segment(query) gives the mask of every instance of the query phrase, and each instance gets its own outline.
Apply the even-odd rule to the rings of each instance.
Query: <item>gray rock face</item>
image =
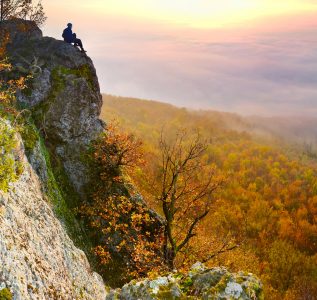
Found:
[[[85,254],[80,250],[76,248],[59,221],[55,216],[46,196],[42,192],[41,182],[24,155],[23,144],[17,149],[25,170],[17,181],[11,184],[8,194],[0,191],[0,291],[5,288],[11,291],[14,300],[55,299],[89,299],[93,300],[106,298],[106,292],[102,278],[91,270]],[[41,169],[46,169],[43,162]]]
[[[91,59],[70,44],[47,37],[42,37],[41,31],[30,22],[18,20],[17,24],[9,21],[1,25],[10,33],[12,41],[8,46],[8,53],[15,69],[20,74],[33,74],[33,78],[29,83],[29,88],[18,95],[18,99],[21,104],[33,112],[38,127],[42,132],[56,156],[63,164],[66,172],[76,191],[83,195],[85,185],[90,180],[86,165],[81,159],[81,155],[89,143],[103,131],[103,122],[98,119],[102,104],[102,100],[97,75]],[[29,29],[23,31],[23,26]]]

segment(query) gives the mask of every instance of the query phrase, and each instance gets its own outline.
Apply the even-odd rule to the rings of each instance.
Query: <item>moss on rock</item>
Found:
[[[0,160],[0,190],[7,192],[9,187],[9,183],[16,181],[21,174],[23,170],[23,166],[17,155],[16,150],[18,142],[16,138],[16,133],[14,129],[4,120],[0,119],[0,155],[1,153]]]
[[[32,107],[32,114],[36,124],[38,128],[43,128],[44,130],[46,126],[45,121],[46,115],[52,105],[64,90],[69,82],[75,83],[78,78],[85,79],[90,89],[94,91],[96,90],[96,84],[94,79],[94,75],[88,64],[84,64],[76,68],[68,68],[64,66],[60,65],[51,70],[50,74],[50,78],[51,86],[45,100],[40,102]]]
[[[61,76],[60,69],[61,68],[55,68],[51,73],[51,88],[46,100],[39,103],[33,107],[32,108],[32,114],[35,121],[38,127],[43,127],[43,123],[42,125],[43,119],[45,123],[45,116],[50,107],[51,103],[55,100],[59,93],[64,89],[66,84],[63,76]]]
[[[121,299],[129,299],[133,300],[142,299],[153,300],[200,299],[211,299],[218,300],[222,299],[251,300],[263,300],[262,285],[258,278],[251,274],[246,275],[230,273],[224,268],[217,268],[207,269],[202,263],[196,263],[188,274],[174,273],[164,277],[159,277],[153,280],[146,279],[140,282],[133,281],[119,289],[110,292],[106,299],[108,300]]]
[[[94,79],[90,68],[88,64],[86,64],[74,69],[72,69],[61,66],[53,71],[52,75],[57,75],[61,76],[62,75],[74,75],[77,77],[86,79],[86,80],[88,84],[91,89],[94,89],[95,87]],[[56,80],[56,77],[54,76],[55,78]]]
[[[3,288],[5,289],[0,290],[0,300],[12,300],[13,297],[12,294],[8,288]]]
[[[26,152],[26,154],[30,153],[33,150],[37,143],[40,137],[38,132],[36,128],[33,124],[25,124],[20,128],[19,132],[21,135]]]

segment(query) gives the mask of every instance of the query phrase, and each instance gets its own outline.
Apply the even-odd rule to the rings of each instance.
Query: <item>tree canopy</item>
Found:
[[[226,178],[224,186],[215,193],[210,212],[196,228],[195,235],[183,249],[176,260],[176,268],[189,266],[195,261],[207,261],[208,266],[223,265],[234,271],[243,270],[257,274],[264,283],[265,298],[275,300],[315,299],[317,287],[317,169],[316,152],[307,152],[305,145],[293,144],[275,136],[268,138],[252,132],[244,118],[231,114],[216,112],[191,111],[156,102],[106,96],[102,114],[106,120],[116,117],[120,122],[124,130],[132,132],[135,136],[142,139],[145,164],[133,176],[134,182],[150,206],[163,215],[158,195],[162,177],[157,175],[157,158],[162,154],[157,144],[163,124],[166,140],[175,141],[175,133],[185,126],[188,130],[199,129],[202,138],[211,142],[197,162],[206,165],[215,167],[219,175]],[[194,185],[199,184],[208,179],[201,167]],[[177,222],[176,225],[186,225],[188,218],[181,218],[184,222]],[[179,239],[186,234],[185,230],[175,236]],[[192,136],[184,139],[184,144],[190,143]],[[154,181],[144,180],[152,173]],[[184,186],[185,181],[181,180],[178,188]],[[186,198],[181,203],[185,203],[190,199]]]

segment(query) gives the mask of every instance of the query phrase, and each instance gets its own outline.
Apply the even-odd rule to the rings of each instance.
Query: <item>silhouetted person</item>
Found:
[[[64,41],[71,44],[74,43],[74,47],[78,47],[79,46],[82,52],[86,52],[83,47],[83,45],[80,39],[77,38],[76,34],[72,32],[72,24],[68,22],[66,30],[65,28],[62,35],[62,36],[64,39]]]

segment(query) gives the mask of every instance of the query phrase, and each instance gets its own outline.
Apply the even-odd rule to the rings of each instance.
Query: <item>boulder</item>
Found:
[[[165,276],[154,279],[146,279],[142,281],[133,281],[125,285],[120,289],[110,291],[106,299],[109,300],[119,299],[130,300],[158,300],[169,299],[173,300],[180,299],[201,299],[205,300],[209,299],[218,300],[259,300],[264,299],[263,294],[262,285],[259,279],[251,273],[230,273],[227,269],[218,267],[209,269],[199,262],[193,266],[188,274],[172,273]]]

